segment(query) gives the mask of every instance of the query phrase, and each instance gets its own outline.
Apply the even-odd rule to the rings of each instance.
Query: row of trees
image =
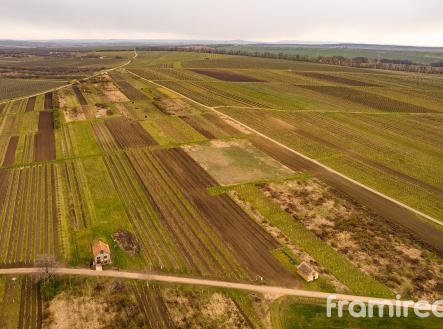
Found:
[[[284,53],[258,52],[253,52],[242,50],[228,50],[221,48],[217,48],[205,46],[154,46],[152,47],[141,47],[140,50],[154,50],[177,51],[184,51],[234,55],[247,56],[298,61],[326,64],[364,68],[387,70],[402,71],[424,73],[443,74],[443,62],[434,63],[430,65],[414,63],[410,60],[392,59],[371,59],[364,57],[347,58],[342,56],[326,56],[310,57],[303,55],[293,55]]]

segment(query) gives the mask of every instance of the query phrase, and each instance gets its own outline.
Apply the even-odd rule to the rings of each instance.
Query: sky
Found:
[[[443,0],[267,0],[121,0],[0,0],[0,39],[40,40],[57,39],[152,39],[245,40],[261,42],[282,41],[280,40],[367,43],[426,46],[443,46]]]

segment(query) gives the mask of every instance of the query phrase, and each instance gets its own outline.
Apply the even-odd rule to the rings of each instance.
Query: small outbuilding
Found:
[[[297,271],[300,276],[304,278],[307,282],[311,282],[318,279],[319,277],[319,273],[310,267],[306,262],[302,262],[301,264],[297,266]]]
[[[111,254],[110,250],[109,245],[104,242],[100,240],[99,240],[92,245],[92,250],[95,264],[108,264],[112,262],[111,259]]]

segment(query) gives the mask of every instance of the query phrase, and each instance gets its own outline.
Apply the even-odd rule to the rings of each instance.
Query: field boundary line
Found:
[[[18,268],[0,269],[0,275],[22,275],[37,274],[74,275],[135,280],[163,282],[177,284],[196,285],[223,288],[257,292],[265,294],[272,294],[275,296],[294,296],[321,299],[326,301],[332,294],[335,300],[360,301],[366,303],[373,302],[385,305],[392,303],[398,303],[405,307],[411,308],[412,306],[410,302],[398,300],[373,297],[314,291],[276,286],[271,286],[225,281],[169,275],[164,274],[133,272],[117,271],[96,271],[89,269],[63,268],[53,268],[49,269],[37,267],[31,267],[29,268]],[[437,309],[443,312],[443,305],[439,305]]]
[[[46,93],[53,92],[75,85],[75,83],[71,82],[70,83],[57,87],[40,92],[33,94],[10,99],[6,100],[0,101],[0,104],[4,104],[21,100],[27,99],[31,97],[34,97],[46,94]],[[89,80],[100,75],[108,73],[117,70],[126,66],[132,63],[138,56],[138,54],[134,48],[134,56],[125,63],[113,68],[108,69],[97,72],[90,76],[80,79],[81,80]],[[50,80],[52,79],[48,79],[46,80]]]
[[[430,221],[443,227],[443,221],[441,221],[399,201],[353,179],[325,165],[320,162],[301,153],[285,145],[266,135],[226,114],[219,111],[213,107],[208,106],[201,103],[168,87],[147,79],[129,70],[126,70],[130,73],[147,82],[151,83],[175,93],[180,96],[193,102],[198,105],[210,110],[216,113],[220,116],[233,121],[260,136],[301,157],[321,167],[331,173],[335,174],[348,181],[389,201]]]

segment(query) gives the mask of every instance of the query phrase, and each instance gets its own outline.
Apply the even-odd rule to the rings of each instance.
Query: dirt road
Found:
[[[98,272],[93,270],[87,269],[55,268],[51,268],[50,273],[58,275],[75,275],[124,279],[164,282],[176,284],[197,285],[232,289],[248,291],[272,295],[273,297],[286,296],[294,296],[312,298],[327,300],[332,294],[322,292],[288,288],[275,286],[269,286],[230,282],[226,281],[210,280],[196,278],[182,277],[169,275],[145,273],[114,271],[106,271]],[[384,299],[365,296],[361,296],[340,294],[334,294],[334,300],[360,301],[366,303],[370,302],[383,304],[384,305],[398,302],[406,307],[411,307],[411,305],[394,299]],[[10,269],[0,269],[0,275],[20,275],[44,273],[45,268],[14,268]],[[443,312],[443,304],[436,309]]]
[[[16,101],[30,98],[45,94],[51,92],[57,91],[74,85],[76,83],[67,83],[67,84],[51,89],[43,91],[38,93],[6,100],[4,100],[0,101],[0,105],[14,101]],[[138,54],[134,48],[134,56],[125,63],[116,67],[104,70],[97,72],[90,76],[83,79],[81,80],[88,80],[98,76],[101,75],[117,70],[126,66],[132,63],[138,56]]]

